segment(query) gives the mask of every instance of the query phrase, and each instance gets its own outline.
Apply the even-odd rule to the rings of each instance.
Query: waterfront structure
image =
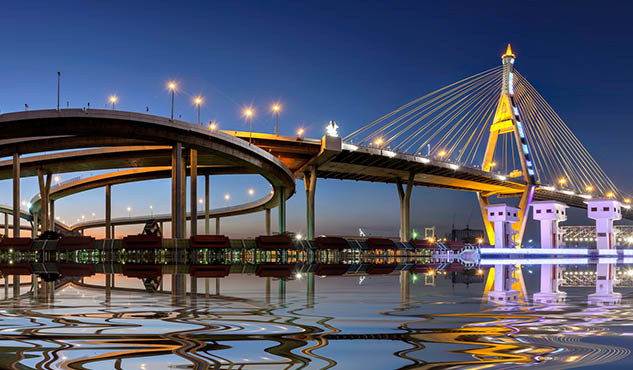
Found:
[[[563,246],[562,236],[559,227],[559,223],[567,220],[566,209],[569,207],[563,203],[555,201],[538,201],[532,203],[533,215],[534,220],[540,221],[541,249],[556,249]],[[534,294],[533,297],[535,302],[550,304],[563,302],[567,294],[559,290],[560,281],[562,276],[560,267],[556,264],[543,264],[541,267],[540,291]]]
[[[519,209],[505,204],[486,205],[486,217],[494,226],[495,244],[494,242],[495,249],[514,248],[514,243],[512,237],[515,233],[511,225],[519,220]],[[492,268],[489,276],[494,276],[494,285],[493,289],[488,291],[488,300],[494,303],[500,303],[502,304],[516,302],[519,296],[519,292],[511,288],[514,283],[515,266],[506,264],[496,264],[493,272]]]

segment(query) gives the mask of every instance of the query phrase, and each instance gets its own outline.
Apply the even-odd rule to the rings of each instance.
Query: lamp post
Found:
[[[275,115],[275,119],[274,134],[278,136],[278,127],[279,113],[281,108],[280,105],[276,104],[274,105],[273,105],[272,109]]]
[[[230,199],[230,194],[226,193],[228,194],[225,194],[224,198],[227,204],[228,207]]]
[[[174,112],[174,98],[176,86],[175,81],[174,83],[173,81],[168,83],[168,87],[171,92],[171,119],[173,122]]]
[[[118,99],[118,97],[114,95],[112,95],[111,97],[110,95],[109,101],[111,102],[112,106],[112,110],[115,110],[115,105]]]
[[[129,218],[131,218],[131,211],[132,209],[129,205],[126,210],[127,210]]]
[[[244,111],[244,115],[249,119],[249,146],[252,142],[252,119],[254,112],[252,108],[248,108]]]
[[[202,124],[201,123],[200,116],[200,107],[202,102],[202,98],[199,96],[197,97],[196,97],[194,101],[197,106],[198,120],[198,125]]]

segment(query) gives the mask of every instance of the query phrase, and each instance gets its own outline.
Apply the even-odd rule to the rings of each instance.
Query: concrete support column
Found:
[[[216,235],[220,235],[220,217],[216,217],[216,222],[215,224],[216,228],[215,233]]]
[[[191,214],[190,223],[190,235],[192,236],[197,235],[197,216],[198,212],[197,191],[197,150],[191,148],[190,153],[190,216]]]
[[[113,227],[111,227],[111,185],[106,185],[105,188],[105,239],[114,239],[114,234]]]
[[[49,199],[49,215],[50,229],[51,231],[55,231],[55,212],[54,207],[55,201],[52,199]],[[49,198],[50,198],[50,194],[49,193]]]
[[[204,202],[205,210],[205,234],[208,235],[210,234],[210,217],[209,219],[210,211],[210,205],[209,201],[210,197],[210,179],[208,174],[206,175],[205,176],[205,198]]]
[[[555,201],[538,201],[532,202],[533,216],[534,220],[540,221],[541,245],[541,249],[556,249],[562,246],[562,239],[559,227],[559,222],[567,220],[566,209],[568,206],[563,203]],[[567,293],[559,291],[560,271],[560,267],[555,264],[541,264],[540,291],[533,295],[534,301],[539,303],[552,304],[563,302]]]
[[[408,304],[410,299],[411,276],[410,271],[400,271],[399,279],[401,304]]]
[[[42,169],[38,169],[38,181],[40,193],[40,202],[41,206],[40,211],[40,220],[42,227],[42,232],[51,230],[50,226],[49,207],[49,200],[50,190],[52,178],[52,174],[46,172],[46,177]]]
[[[9,217],[7,212],[5,212],[4,215],[4,233],[5,237],[8,237],[9,235]]]
[[[175,143],[172,148],[172,238],[181,239],[184,237],[183,226],[183,221],[184,215],[183,213],[184,205],[182,201],[183,185],[183,180],[182,175],[184,171],[183,167],[182,144],[180,143]]]
[[[15,298],[19,297],[20,293],[20,275],[13,275],[13,298]]]
[[[265,211],[265,219],[266,231],[266,235],[271,235],[271,209],[269,208],[268,207]]]
[[[37,236],[39,221],[38,214],[33,214],[33,220],[31,224],[32,225],[32,229],[31,238],[35,239]]]
[[[406,189],[403,188],[403,184],[400,178],[396,178],[396,182],[400,204],[400,240],[404,242],[408,241],[410,237],[410,200],[413,187],[413,183],[415,174],[411,172],[408,177],[406,185]]]
[[[315,297],[315,283],[314,272],[310,272],[306,273],[306,283],[307,303],[308,307],[312,307],[314,305]]]
[[[315,232],[315,196],[317,175],[316,174],[316,167],[312,166],[309,171],[304,172],[304,180],[306,195],[306,217],[307,221],[306,236],[307,240],[314,240]]]
[[[21,174],[20,167],[20,155],[17,153],[13,153],[13,167],[12,167],[13,185],[13,237],[20,237],[20,179]],[[19,282],[19,276],[18,279]]]
[[[496,204],[485,207],[489,221],[494,223],[495,244],[495,248],[513,248],[512,235],[515,233],[511,227],[512,223],[519,221],[518,213],[519,209],[515,207],[508,206],[505,204]],[[494,274],[494,289],[488,292],[488,300],[493,303],[503,304],[518,301],[519,292],[512,289],[515,270],[514,265],[505,265],[499,264],[494,266],[494,272],[491,268],[490,274]]]
[[[278,217],[278,230],[279,234],[286,234],[286,193],[287,189],[284,187],[278,187],[279,194],[279,198]]]

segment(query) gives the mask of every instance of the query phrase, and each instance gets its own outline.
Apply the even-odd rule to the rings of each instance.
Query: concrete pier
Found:
[[[488,220],[494,224],[495,244],[495,248],[513,248],[514,246],[512,239],[514,232],[511,226],[513,222],[518,222],[518,208],[509,206],[505,204],[487,205],[486,209]],[[494,266],[494,288],[488,292],[488,301],[500,304],[513,303],[517,302],[519,293],[511,288],[514,281],[513,275],[515,270],[514,265],[503,265],[499,264]]]
[[[402,181],[399,177],[396,178],[396,182],[398,193],[400,205],[400,241],[405,242],[410,239],[410,202],[413,185],[414,177],[415,173],[411,172],[408,177],[405,190]]]
[[[563,242],[562,233],[560,232],[559,223],[567,220],[566,209],[569,207],[565,204],[557,201],[537,201],[532,203],[534,220],[540,221],[541,248],[546,249],[555,249],[563,246]],[[561,267],[555,264],[542,264],[541,269],[540,291],[533,295],[534,302],[550,304],[565,302],[566,293],[559,290],[561,275]]]

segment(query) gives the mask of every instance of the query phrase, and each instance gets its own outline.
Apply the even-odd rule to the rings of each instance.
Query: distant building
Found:
[[[596,244],[596,231],[595,226],[561,226],[561,230],[563,234],[563,240],[567,246],[590,247],[594,247]],[[633,246],[633,225],[619,225],[614,226],[615,242],[615,246],[622,246],[629,247]]]
[[[451,240],[456,241],[475,243],[478,238],[484,239],[484,231],[476,229],[470,229],[468,226],[464,229],[452,229],[451,236]]]

